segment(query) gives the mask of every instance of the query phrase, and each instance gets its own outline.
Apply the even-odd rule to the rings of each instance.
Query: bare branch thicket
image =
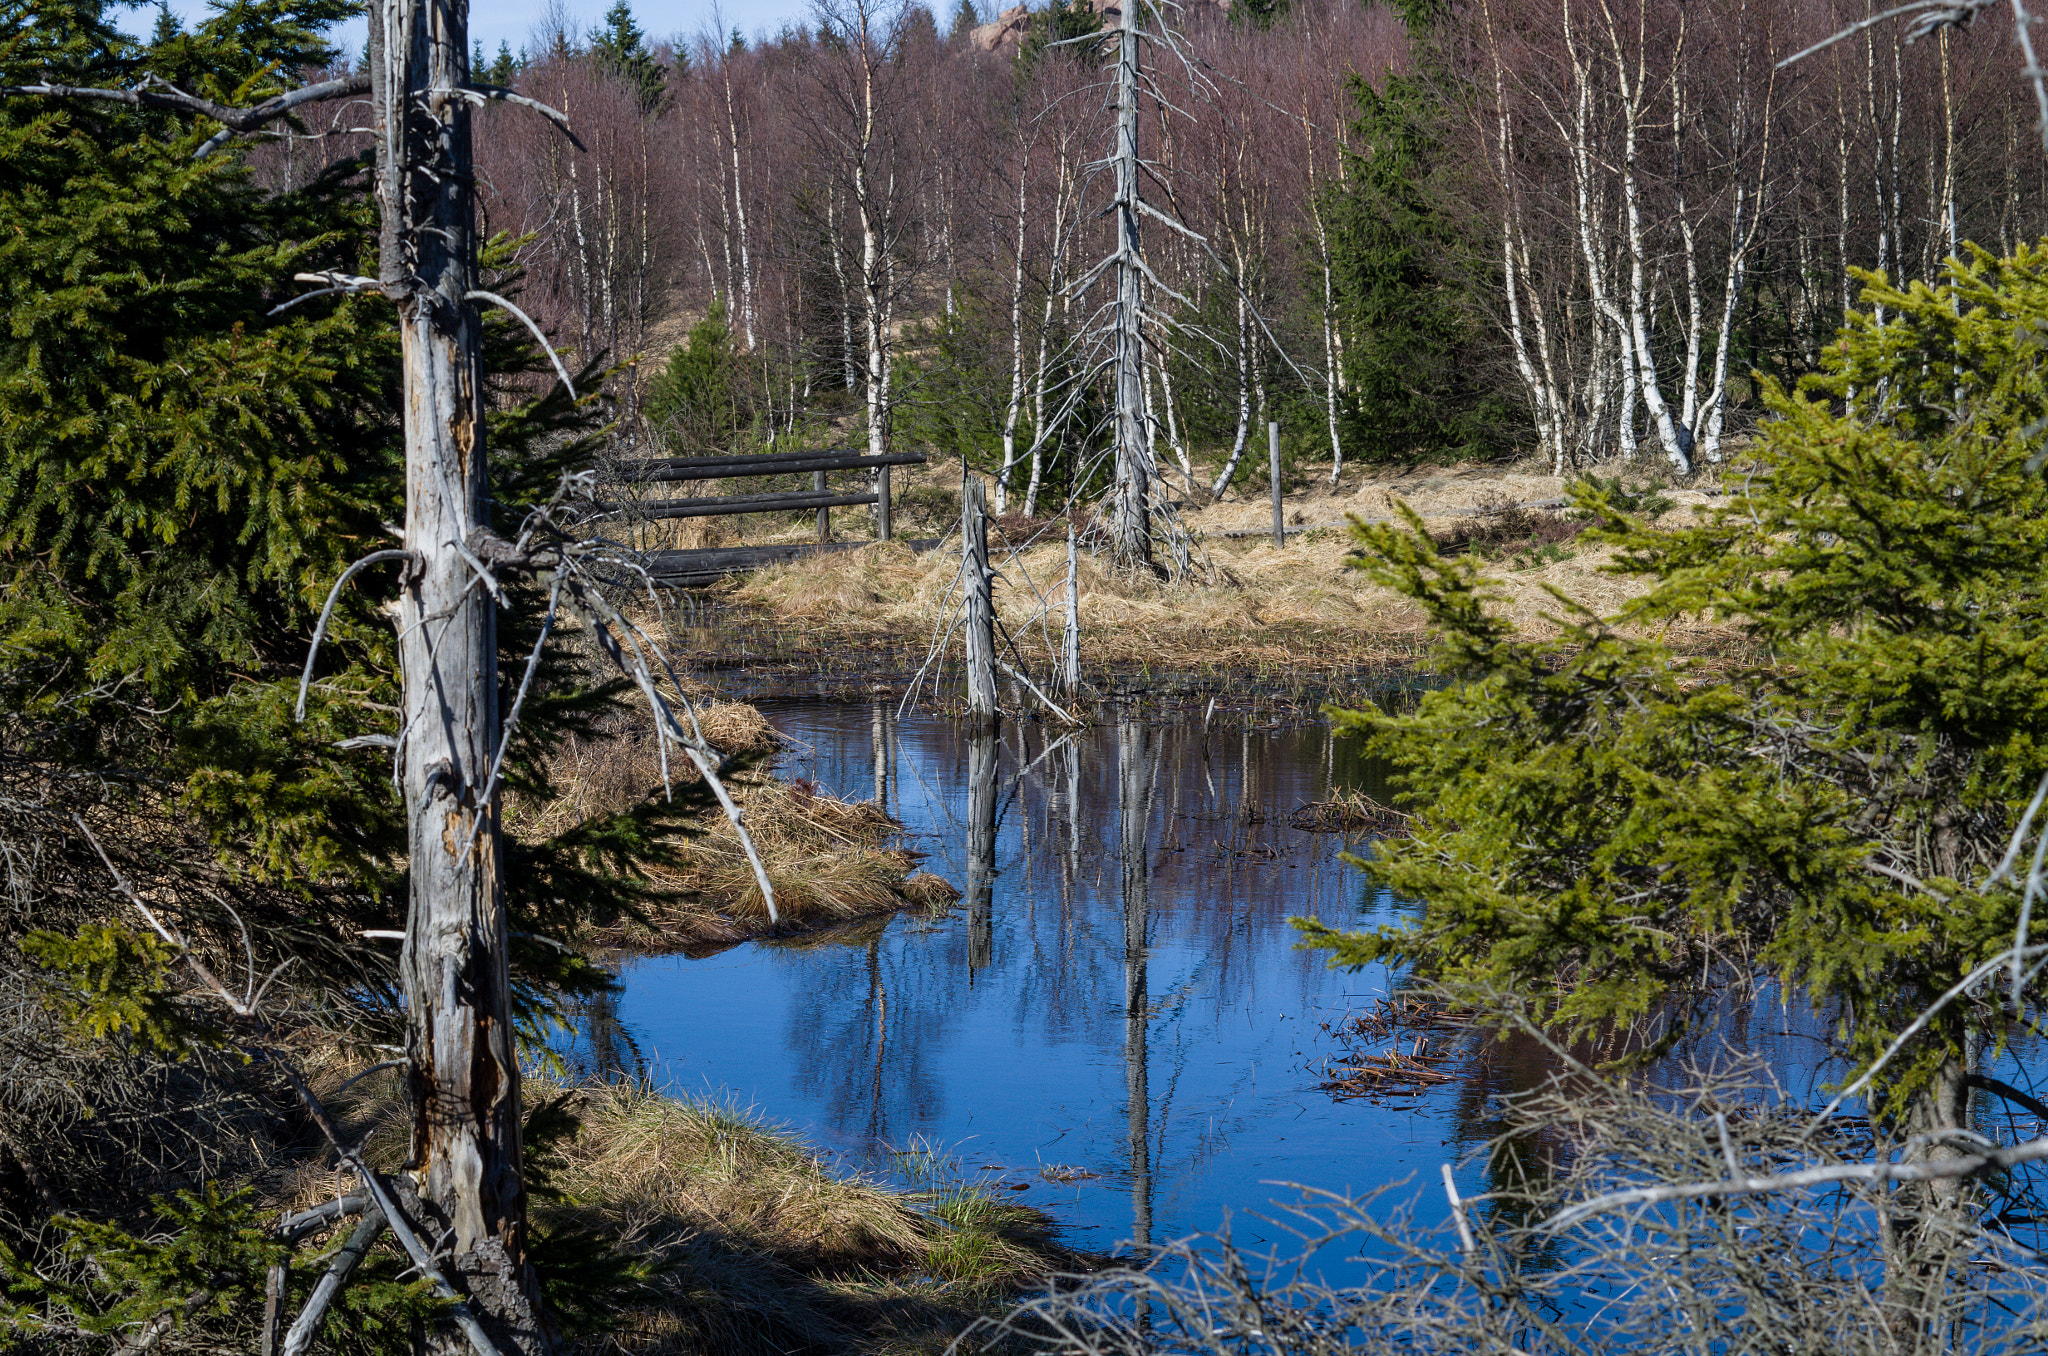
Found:
[[[1485,1192],[1462,1198],[1446,1179],[1449,1211],[1438,1205],[1434,1182],[1407,1184],[1360,1198],[1306,1190],[1259,1217],[1282,1248],[1259,1256],[1224,1233],[1162,1247],[1143,1265],[1080,1278],[989,1326],[1028,1351],[1092,1356],[1386,1353],[1777,1353],[1781,1356],[1866,1356],[2035,1350],[2048,1332],[2048,1271],[2039,1252],[2040,1183],[2020,1174],[1980,1179],[1975,1214],[1957,1216],[1935,1244],[1916,1234],[1915,1285],[1899,1285],[1888,1225],[1901,1203],[1883,1184],[1850,1171],[1868,1167],[1869,1141],[1853,1120],[1814,1126],[1810,1111],[1751,1066],[1694,1075],[1673,1088],[1604,1083],[1577,1071],[1507,1105],[1508,1130],[1474,1155],[1488,1181]],[[1736,1170],[1765,1176],[1796,1162],[1843,1174],[1766,1194],[1643,1201],[1592,1217],[1567,1212],[1632,1182],[1712,1179]]]
[[[1676,1085],[1607,1079],[1529,1020],[1512,996],[1495,996],[1488,1008],[1553,1054],[1560,1072],[1536,1092],[1497,1100],[1506,1129],[1478,1152],[1488,1189],[1461,1197],[1448,1162],[1441,1168],[1450,1221],[1435,1228],[1386,1190],[1361,1200],[1308,1191],[1276,1224],[1297,1251],[1289,1260],[1249,1258],[1227,1234],[1162,1248],[1142,1266],[1089,1278],[1024,1306],[998,1326],[1002,1335],[1049,1354],[1236,1353],[1249,1347],[1305,1355],[1335,1351],[1726,1352],[1913,1354],[2034,1351],[2048,1334],[2048,1198],[2048,1101],[1980,1066],[1962,1080],[1982,1096],[1965,1122],[1916,1132],[1841,1112],[1848,1099],[1878,1084],[1894,1060],[1951,1005],[1973,1005],[1990,1018],[2010,1003],[2025,1032],[2037,1029],[2048,944],[2032,942],[2024,918],[2013,940],[1932,1002],[1822,1108],[1788,1092],[1758,1058],[1687,1070]],[[2036,831],[2048,776],[2012,832],[1971,852],[1982,892],[2015,885],[2031,903],[2048,891],[2048,830]],[[1778,730],[1782,757],[1817,757],[1803,730]],[[1340,1264],[1363,1278],[1335,1287],[1314,1273]],[[1878,860],[1890,876],[1912,883],[1916,872]],[[1879,852],[1923,870],[1907,853]]]

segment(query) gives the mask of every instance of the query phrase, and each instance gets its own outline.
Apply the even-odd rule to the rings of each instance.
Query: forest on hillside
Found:
[[[1676,5],[1246,3],[1180,9],[1183,58],[1155,61],[1140,133],[1153,203],[1178,224],[1143,223],[1156,319],[1147,349],[1146,406],[1162,462],[1219,490],[1268,419],[1282,421],[1291,457],[1357,463],[1537,453],[1560,471],[1645,452],[1682,469],[1757,417],[1756,373],[1783,380],[1810,371],[1864,288],[1857,269],[1926,282],[1971,242],[2003,255],[2048,227],[2044,173],[2008,27],[1989,22],[1912,41],[1900,25],[1878,26],[1781,70],[1778,62],[1864,14],[1849,0],[1726,0]],[[480,207],[489,230],[512,238],[530,312],[568,350],[637,364],[614,379],[628,423],[677,452],[798,446],[857,435],[963,457],[1031,513],[1091,484],[1108,399],[1091,347],[1108,294],[1110,117],[1100,51],[1081,38],[1116,18],[1114,5],[1063,2],[1009,17],[836,0],[780,34],[652,43],[623,3],[586,29],[566,17],[487,65],[493,77],[570,115],[588,150],[578,151],[518,108],[494,104],[479,121]],[[289,137],[257,156],[269,183],[283,188],[350,145],[334,135],[308,147]]]

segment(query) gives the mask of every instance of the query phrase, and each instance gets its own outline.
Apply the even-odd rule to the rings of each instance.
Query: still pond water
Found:
[[[596,1065],[638,1057],[665,1091],[733,1099],[859,1168],[900,1178],[904,1151],[924,1146],[954,1157],[965,1176],[1004,1184],[1060,1221],[1071,1246],[1104,1251],[1217,1229],[1229,1217],[1240,1243],[1269,1237],[1256,1215],[1293,1193],[1285,1184],[1362,1191],[1410,1177],[1424,1221],[1445,1213],[1437,1173],[1497,1132],[1494,1096],[1539,1082],[1547,1070],[1537,1057],[1462,1060],[1454,1079],[1418,1096],[1340,1102],[1316,1086],[1338,1047],[1327,1030],[1389,991],[1386,971],[1338,972],[1298,946],[1290,915],[1356,928],[1397,920],[1404,907],[1339,856],[1370,844],[1289,827],[1290,812],[1348,786],[1386,798],[1379,770],[1326,730],[1110,721],[1065,740],[1037,725],[1007,726],[999,739],[970,740],[946,719],[841,702],[762,702],[768,717],[796,743],[777,768],[852,800],[880,796],[933,870],[966,892],[941,918],[900,916],[801,941],[743,945],[706,958],[650,957],[626,964],[615,1029],[591,1029],[575,1056]],[[1463,1164],[1460,1189],[1483,1190],[1479,1166]]]

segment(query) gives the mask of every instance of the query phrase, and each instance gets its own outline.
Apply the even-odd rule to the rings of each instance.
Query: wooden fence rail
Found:
[[[758,455],[644,459],[624,463],[615,469],[619,481],[638,484],[700,481],[740,477],[811,473],[815,479],[810,491],[636,501],[613,500],[599,504],[601,516],[665,520],[736,514],[817,510],[818,541],[829,541],[829,509],[836,506],[875,505],[879,539],[891,539],[890,467],[925,463],[922,453],[863,454],[846,448],[813,451]],[[878,470],[875,492],[833,492],[825,486],[825,473],[842,470]]]
[[[922,453],[897,453],[872,456],[841,449],[829,449],[825,451],[733,457],[677,458],[648,459],[624,463],[619,467],[619,479],[635,483],[709,480],[738,476],[863,469],[925,463]]]
[[[876,504],[880,498],[876,493],[808,491],[626,502],[603,502],[598,507],[607,514],[639,516],[649,519],[669,519]]]

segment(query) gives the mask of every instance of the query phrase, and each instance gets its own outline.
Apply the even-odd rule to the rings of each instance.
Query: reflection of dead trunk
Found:
[[[1982,1202],[1975,1187],[1956,1180],[1898,1183],[1880,1218],[1887,1256],[1885,1289],[1895,1332],[1904,1338],[1910,1329],[1926,1341],[1926,1350],[1949,1350],[1951,1334],[1941,1327],[1959,1270],[1967,1265],[1979,1237],[1974,1221]],[[1967,1069],[1962,1059],[1944,1059],[1930,1086],[1913,1096],[1896,1128],[1916,1141],[1902,1156],[1908,1161],[1953,1158],[1960,1152],[1951,1138],[1969,1127]]]
[[[888,810],[889,778],[888,744],[886,716],[883,704],[877,703],[872,710],[871,739],[874,781],[874,802],[885,814]]]
[[[869,942],[867,963],[870,1009],[875,1013],[875,1045],[868,1136],[871,1142],[883,1142],[885,1126],[882,1110],[882,1095],[887,1033],[887,990],[882,980],[879,962],[879,937]]]
[[[1153,764],[1150,727],[1131,720],[1120,727],[1119,800],[1121,887],[1124,915],[1124,959],[1126,983],[1126,1056],[1130,1171],[1132,1180],[1134,1242],[1142,1248],[1152,1242],[1152,1169],[1149,1148],[1148,1028],[1149,1016],[1148,932],[1149,892],[1148,834],[1153,794]]]
[[[992,964],[992,905],[995,844],[998,752],[997,741],[992,731],[971,733],[968,748],[968,795],[967,894],[969,905],[969,965],[971,974]]]
[[[589,1037],[593,1077],[608,1083],[627,1080],[638,1071],[627,1067],[626,1052],[631,1049],[618,1013],[616,990],[605,990],[591,996],[585,1014],[585,1026]]]

